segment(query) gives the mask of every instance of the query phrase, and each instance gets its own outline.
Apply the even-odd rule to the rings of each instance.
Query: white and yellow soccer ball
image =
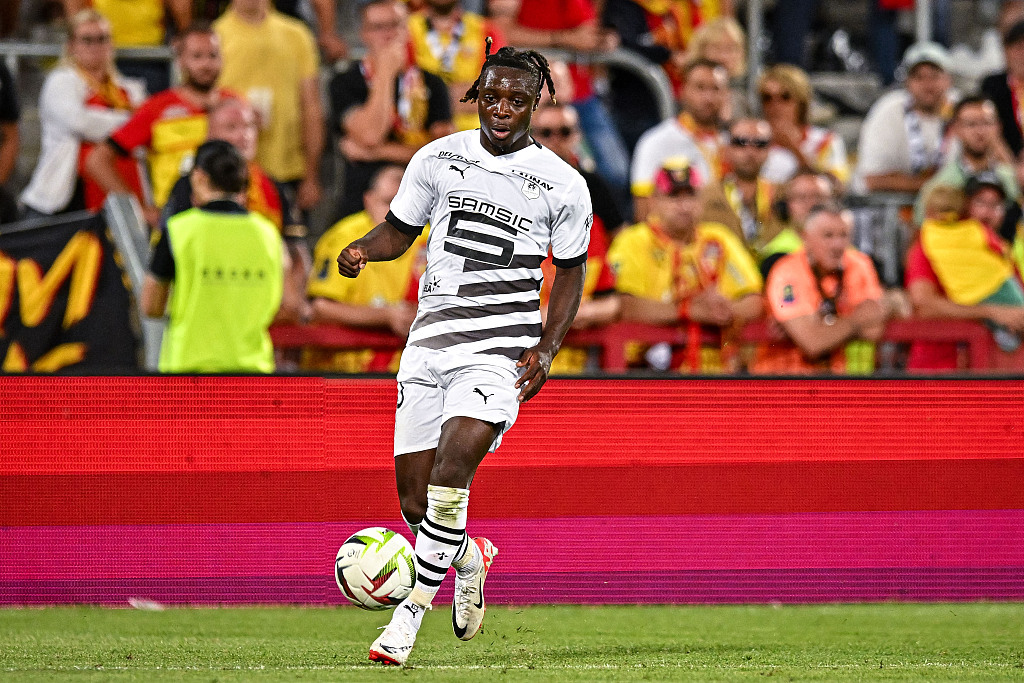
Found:
[[[382,610],[394,608],[412,591],[416,577],[415,560],[413,546],[401,535],[384,527],[371,527],[359,531],[348,538],[340,548],[336,556],[335,577],[341,591],[352,604],[368,610]]]

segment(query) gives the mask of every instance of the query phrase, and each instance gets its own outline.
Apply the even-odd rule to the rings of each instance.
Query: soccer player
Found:
[[[469,485],[484,455],[495,450],[517,417],[519,404],[532,398],[546,381],[550,367],[579,306],[584,283],[592,208],[585,181],[568,164],[530,138],[530,124],[544,85],[555,96],[547,60],[537,52],[505,47],[491,55],[488,39],[485,63],[464,99],[477,102],[481,129],[456,133],[427,144],[414,155],[385,221],[344,249],[337,259],[340,274],[354,278],[368,261],[392,260],[407,250],[428,222],[431,226],[427,247],[427,267],[420,284],[418,309],[400,365],[394,446],[397,485],[403,516],[416,536],[417,580],[411,595],[397,607],[391,622],[370,647],[369,659],[386,664],[404,665],[413,646],[420,624],[450,566],[457,570],[451,623],[458,638],[469,641],[480,629],[484,615],[483,583],[497,550],[486,538],[470,539],[466,533]],[[545,325],[540,314],[541,265],[550,246],[556,268]]]

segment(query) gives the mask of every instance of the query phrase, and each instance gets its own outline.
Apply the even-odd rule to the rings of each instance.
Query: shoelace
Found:
[[[456,608],[460,616],[464,615],[469,612],[470,607],[474,604],[476,596],[479,591],[478,585],[474,578],[466,582],[469,585],[467,589],[456,591]]]

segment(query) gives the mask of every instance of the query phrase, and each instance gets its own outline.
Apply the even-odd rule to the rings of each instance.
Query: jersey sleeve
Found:
[[[727,261],[723,281],[723,294],[734,301],[750,294],[760,294],[763,288],[763,282],[759,269],[748,251],[736,236],[723,227],[719,234],[725,246]]]
[[[849,270],[847,288],[848,286],[849,307],[854,307],[867,300],[881,300],[883,293],[875,268],[869,257],[858,252],[851,252],[851,266]]]
[[[431,213],[437,198],[437,193],[430,176],[432,152],[429,145],[415,152],[404,174],[397,194],[391,203],[387,219],[394,227],[408,234],[420,234],[424,226],[430,222]]]
[[[167,229],[166,220],[161,220],[160,232],[154,247],[150,263],[150,272],[154,277],[163,282],[169,282],[173,280],[175,275],[175,265],[169,242],[169,234]]]
[[[152,140],[152,126],[158,115],[163,108],[163,102],[155,98],[149,98],[122,127],[112,133],[109,140],[119,152],[128,155],[139,146],[148,147]]]
[[[607,261],[614,275],[615,288],[618,292],[642,298],[649,298],[649,278],[645,266],[649,265],[643,257],[644,249],[636,242],[634,233],[628,229],[614,238],[607,254]]]
[[[781,322],[795,319],[814,314],[820,306],[820,299],[810,273],[801,268],[801,262],[793,256],[787,256],[777,262],[770,272],[766,288],[766,296],[768,308],[772,317]]]
[[[563,268],[574,267],[585,263],[587,259],[591,228],[593,221],[593,212],[589,192],[582,178],[577,176],[566,193],[551,230],[551,246],[552,260],[555,266]]]

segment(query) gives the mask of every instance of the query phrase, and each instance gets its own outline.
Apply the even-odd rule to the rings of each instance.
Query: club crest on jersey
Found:
[[[537,199],[540,195],[540,187],[538,183],[529,179],[525,179],[522,189],[523,194],[529,199]]]

